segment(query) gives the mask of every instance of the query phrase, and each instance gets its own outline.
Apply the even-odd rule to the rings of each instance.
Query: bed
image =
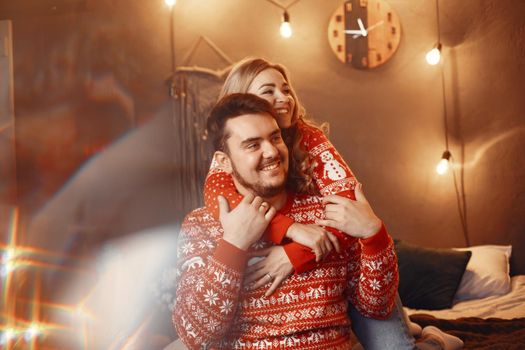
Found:
[[[423,327],[433,325],[444,331],[459,337],[465,342],[465,349],[525,349],[525,275],[509,276],[509,263],[512,247],[488,245],[459,249],[429,249],[409,245],[405,247],[402,242],[396,242],[400,269],[400,294],[406,310],[412,321]],[[421,290],[414,279],[421,280],[423,277],[426,290]],[[416,284],[416,293],[407,293],[410,284]],[[456,263],[455,279],[451,276],[450,267]],[[435,288],[428,287],[434,282],[441,285]],[[422,261],[423,255],[432,262]],[[444,292],[450,300],[443,300]],[[455,262],[450,259],[453,255]],[[426,265],[422,267],[413,265]]]

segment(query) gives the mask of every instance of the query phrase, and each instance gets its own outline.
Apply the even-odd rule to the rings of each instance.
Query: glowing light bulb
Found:
[[[448,170],[450,166],[449,160],[451,156],[451,154],[447,149],[443,154],[441,159],[436,168],[436,172],[440,175],[441,175],[445,174]]]
[[[166,5],[170,7],[172,7],[176,4],[176,0],[164,0]]]
[[[427,63],[431,65],[435,65],[439,63],[440,62],[441,54],[441,47],[442,47],[440,43],[438,43],[435,47],[426,54],[426,59]]]
[[[280,33],[282,37],[286,38],[290,38],[292,35],[292,28],[290,24],[290,17],[287,11],[286,10],[283,14],[283,21],[281,24],[280,29]]]

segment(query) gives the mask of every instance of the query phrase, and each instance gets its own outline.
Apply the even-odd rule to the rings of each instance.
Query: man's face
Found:
[[[231,166],[229,170],[232,174],[236,185],[240,193],[249,191],[264,198],[272,197],[284,191],[288,169],[288,150],[283,140],[277,123],[272,116],[265,114],[250,114],[228,119],[225,128],[226,134],[231,136],[226,140],[227,154]]]

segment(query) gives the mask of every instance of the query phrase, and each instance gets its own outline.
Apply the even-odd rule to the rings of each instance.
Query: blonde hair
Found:
[[[291,127],[287,129],[283,130],[283,136],[290,151],[290,166],[288,186],[297,193],[305,193],[318,194],[319,192],[312,175],[315,164],[311,159],[307,151],[303,149],[301,141],[303,135],[297,127],[297,122],[301,120],[311,126],[319,128],[311,121],[307,120],[304,108],[300,102],[292,86],[287,69],[282,65],[272,63],[262,58],[254,58],[248,57],[237,63],[231,70],[225,81],[219,95],[219,99],[227,95],[234,93],[247,93],[250,86],[256,76],[265,70],[270,69],[274,69],[281,73],[288,84],[290,89],[290,93],[296,103],[292,112]]]

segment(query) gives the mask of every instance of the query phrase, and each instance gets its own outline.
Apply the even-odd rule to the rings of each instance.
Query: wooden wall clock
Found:
[[[360,69],[366,69],[378,67],[391,59],[400,44],[401,34],[401,27],[399,17],[388,3],[384,0],[348,0],[336,9],[330,20],[328,27],[328,35],[329,43],[336,57],[343,63],[351,63],[353,67]]]

